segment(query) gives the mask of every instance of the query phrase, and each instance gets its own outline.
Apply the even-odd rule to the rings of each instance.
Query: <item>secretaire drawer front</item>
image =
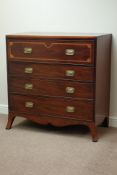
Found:
[[[34,59],[42,61],[46,61],[69,62],[73,63],[75,62],[81,64],[93,64],[94,62],[94,43],[92,42],[84,41],[86,42],[81,41],[73,42],[69,41],[65,42],[61,41],[61,42],[56,41],[50,42],[52,41],[28,41],[30,42],[22,41],[9,41],[8,44],[8,58],[13,59]]]
[[[93,99],[94,91],[94,84],[92,83],[86,83],[74,82],[62,80],[50,80],[42,79],[20,78],[11,78],[9,84],[10,82],[10,84],[9,88],[10,92],[15,93],[32,95],[49,96],[56,96],[79,98],[86,98]]]
[[[68,65],[44,64],[27,63],[23,63],[17,62],[19,63],[13,62],[9,62],[9,67],[8,65],[9,71],[9,75],[23,76],[30,77],[41,77],[50,78],[67,79],[76,80],[85,81],[89,81],[93,82],[94,80],[94,69],[93,67],[77,66]]]
[[[71,100],[67,99],[67,100],[60,98],[34,98],[23,96],[13,95],[10,97],[11,109],[17,113],[23,113],[38,114],[42,116],[56,116],[70,118],[76,118],[80,120],[93,120],[93,101],[77,100]]]

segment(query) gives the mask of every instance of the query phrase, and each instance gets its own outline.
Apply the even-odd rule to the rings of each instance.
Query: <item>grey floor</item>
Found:
[[[41,126],[37,124],[33,123],[22,118],[16,117],[15,121],[11,130],[5,130],[7,120],[7,116],[3,115],[0,115],[0,175],[116,175],[117,173],[117,128],[98,128],[99,137],[99,141],[96,143],[92,142],[89,131],[85,128],[79,127],[75,127],[57,128],[49,126]]]

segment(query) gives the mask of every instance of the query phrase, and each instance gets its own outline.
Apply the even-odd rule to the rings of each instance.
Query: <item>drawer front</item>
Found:
[[[70,42],[72,41],[62,42],[64,41],[59,42],[53,41],[54,42],[46,41],[28,41],[30,42],[22,41],[9,41],[8,44],[8,58],[13,59],[29,59],[27,60],[33,59],[34,61],[34,59],[42,61],[51,61],[76,63],[83,64],[93,64],[94,62],[94,46],[93,42],[87,42],[89,41],[82,42],[84,41]]]
[[[58,98],[35,98],[23,96],[14,95],[10,95],[10,101],[11,107],[10,105],[10,110],[12,110],[18,114],[19,113],[36,114],[42,116],[54,116],[70,118],[76,118],[80,120],[93,120],[93,101],[77,100],[73,100]]]
[[[26,62],[28,63],[13,62],[9,62],[9,66],[8,67],[9,71],[9,75],[23,76],[30,77],[40,77],[58,79],[67,79],[83,81],[89,81],[93,82],[94,80],[94,68],[92,67],[79,66],[65,65],[47,64],[42,64],[30,63]]]
[[[93,97],[93,84],[91,83],[83,83],[67,81],[58,80],[51,80],[39,79],[35,79],[25,78],[27,79],[19,78],[11,78],[9,82],[10,84],[9,88],[10,92],[20,93],[33,95],[50,96],[62,96],[66,97],[81,98],[88,98],[92,99]]]

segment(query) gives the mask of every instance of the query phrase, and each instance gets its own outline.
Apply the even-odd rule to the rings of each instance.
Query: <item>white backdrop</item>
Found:
[[[117,0],[0,0],[0,112],[6,111],[7,103],[7,88],[6,65],[6,60],[5,35],[7,34],[31,31],[44,32],[85,32],[92,32],[111,33],[113,34],[112,53],[111,76],[111,97],[110,112],[110,116],[117,121],[117,77],[116,79],[117,71],[116,67],[117,65],[117,7]]]

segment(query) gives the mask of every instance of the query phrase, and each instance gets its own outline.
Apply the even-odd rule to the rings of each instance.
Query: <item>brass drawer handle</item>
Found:
[[[24,50],[24,54],[31,54],[32,52],[32,48],[25,47]]]
[[[26,73],[31,74],[33,72],[33,68],[31,67],[26,67],[24,71]]]
[[[32,90],[33,88],[33,84],[28,84],[28,83],[24,85],[24,88],[28,90]]]
[[[70,113],[74,113],[75,111],[75,107],[73,106],[67,106],[66,108],[66,112]]]
[[[66,49],[65,51],[65,55],[69,56],[73,56],[75,54],[75,50],[73,49]]]
[[[73,87],[66,87],[66,93],[73,94],[75,92],[75,88]]]
[[[26,108],[33,108],[34,103],[32,102],[26,102],[25,105]]]
[[[75,75],[75,71],[73,70],[66,70],[65,74],[67,75],[65,76],[72,77]]]

